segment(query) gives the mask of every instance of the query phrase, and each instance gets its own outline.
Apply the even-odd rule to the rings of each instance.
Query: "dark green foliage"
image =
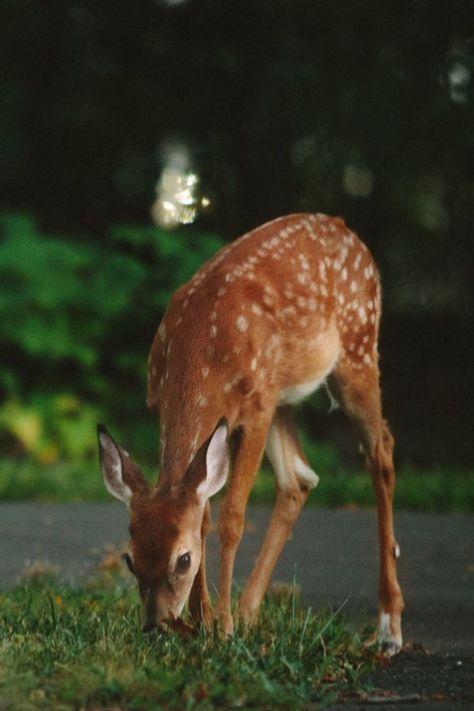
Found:
[[[8,452],[18,446],[46,463],[60,457],[85,458],[95,453],[95,423],[104,416],[115,425],[133,423],[130,439],[134,439],[133,430],[142,431],[145,418],[145,375],[147,352],[171,291],[192,275],[199,265],[224,243],[218,238],[192,229],[170,233],[155,228],[113,227],[106,246],[89,238],[71,240],[43,234],[30,216],[5,214],[0,220],[0,337],[3,355],[0,371],[0,386],[3,392],[3,403],[0,407],[0,435]],[[134,417],[142,421],[133,427]]]
[[[285,212],[308,210],[341,214],[372,248],[383,277],[382,367],[387,411],[402,459],[423,466],[470,467],[473,460],[473,414],[465,408],[465,394],[473,389],[474,242],[472,238],[474,57],[471,4],[465,0],[357,2],[241,0],[226,4],[212,0],[116,2],[4,0],[0,9],[0,184],[2,209],[20,213],[4,218],[0,249],[0,404],[0,452],[30,451],[45,461],[92,452],[93,436],[67,437],[75,425],[82,434],[98,416],[117,426],[144,457],[156,454],[156,424],[145,417],[144,376],[148,346],[169,295],[220,242],[207,234],[208,228],[229,238]],[[187,228],[171,235],[146,227],[114,227],[110,224],[149,224],[153,191],[165,160],[163,148],[175,142],[182,143],[211,203],[203,233]],[[328,434],[317,405],[306,407],[300,418],[313,439]],[[337,451],[347,460],[348,440],[338,431]],[[40,230],[27,214],[38,215]]]

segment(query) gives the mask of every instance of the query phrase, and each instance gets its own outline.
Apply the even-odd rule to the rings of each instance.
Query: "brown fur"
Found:
[[[132,546],[138,569],[146,576],[164,579],[166,563],[177,540],[186,528],[200,538],[203,556],[192,587],[191,604],[193,615],[209,622],[209,602],[205,574],[204,542],[210,514],[195,495],[206,474],[206,453],[210,437],[221,417],[226,417],[231,435],[239,434],[232,471],[218,521],[221,552],[217,614],[224,631],[232,631],[231,596],[233,565],[244,526],[245,507],[270,433],[277,488],[276,506],[259,557],[241,597],[239,612],[244,621],[251,621],[258,609],[279,554],[308,495],[308,486],[318,483],[301,449],[291,418],[291,404],[308,394],[327,378],[329,388],[353,424],[365,450],[377,500],[380,544],[379,631],[393,652],[401,645],[400,619],[403,602],[396,575],[392,501],[395,480],[392,455],[394,440],[382,416],[377,345],[381,305],[379,275],[369,251],[340,218],[306,214],[286,216],[256,229],[221,250],[174,294],[150,349],[147,404],[159,414],[161,431],[161,475],[153,495],[141,488],[131,506]],[[136,477],[130,477],[130,486],[133,490]]]

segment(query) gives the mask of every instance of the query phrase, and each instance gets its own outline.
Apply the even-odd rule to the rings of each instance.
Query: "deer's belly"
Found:
[[[326,374],[308,382],[300,383],[285,388],[280,391],[279,396],[278,405],[284,405],[293,404],[298,402],[305,398],[318,389],[325,381],[327,374]]]
[[[280,373],[280,388],[278,401],[280,405],[297,403],[315,391],[322,385],[337,363],[340,353],[340,340],[336,329],[333,325],[329,330],[308,341],[299,340],[289,348],[284,361],[284,366]]]

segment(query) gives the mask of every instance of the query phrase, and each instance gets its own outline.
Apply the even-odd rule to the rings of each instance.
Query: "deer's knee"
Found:
[[[221,545],[236,546],[241,540],[244,528],[245,519],[244,512],[236,509],[226,507],[222,509],[219,517],[218,526],[218,533]]]
[[[381,483],[392,491],[395,485],[395,473],[393,461],[394,438],[389,428],[388,423],[384,420],[381,432],[368,456],[368,465],[373,481],[376,486]]]
[[[283,489],[278,489],[277,494],[277,501],[276,508],[278,512],[278,517],[281,523],[289,527],[293,525],[297,518],[305,502],[308,495],[308,489],[302,488],[298,486],[292,486],[291,488]]]

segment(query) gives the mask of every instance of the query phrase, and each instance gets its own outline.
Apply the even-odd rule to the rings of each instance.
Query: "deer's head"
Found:
[[[190,592],[201,562],[203,546],[202,528],[204,511],[207,500],[224,486],[229,468],[229,460],[227,443],[228,431],[227,425],[224,420],[217,427],[212,435],[199,450],[179,481],[165,485],[151,486],[126,451],[119,446],[102,426],[98,426],[100,464],[106,487],[112,495],[127,505],[130,519],[130,553],[124,556],[129,569],[137,579],[145,617],[144,631],[157,625],[179,618]]]

